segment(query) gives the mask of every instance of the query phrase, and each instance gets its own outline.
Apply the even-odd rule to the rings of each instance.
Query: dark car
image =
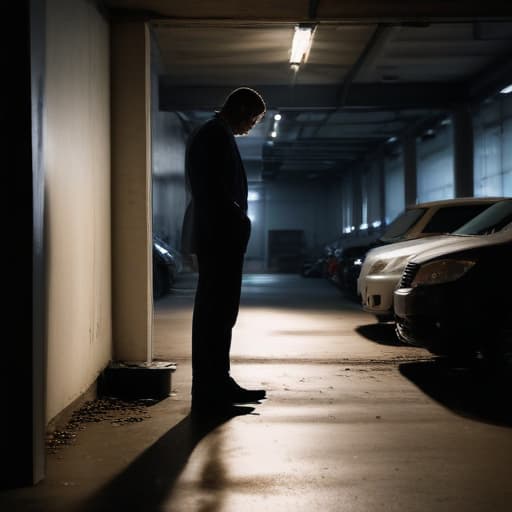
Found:
[[[339,287],[351,295],[356,296],[357,294],[357,282],[366,253],[376,245],[373,244],[371,245],[367,245],[348,247],[341,250],[337,258],[336,276],[336,280]]]
[[[180,270],[181,263],[178,255],[175,251],[171,249],[167,243],[157,236],[153,236],[153,295],[154,299],[161,298],[169,292],[172,285],[175,281],[177,275]]]
[[[457,232],[461,238],[460,243],[452,244],[444,248],[438,247],[416,256],[407,265],[394,295],[394,305],[397,335],[404,342],[425,347],[433,354],[456,357],[472,357],[477,354],[500,360],[510,368],[512,361],[512,319],[510,315],[512,308],[512,201],[506,201],[491,208],[503,216],[504,225],[500,231],[472,236]]]

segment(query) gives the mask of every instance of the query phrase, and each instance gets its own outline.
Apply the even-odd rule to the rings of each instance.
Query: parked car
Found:
[[[398,287],[394,293],[394,309],[396,317],[396,330],[400,339],[406,343],[423,346],[435,354],[462,357],[473,356],[477,353],[498,360],[512,370],[512,321],[510,315],[512,304],[512,200],[494,206],[495,213],[508,213],[503,219],[503,223],[508,222],[501,230],[485,229],[485,235],[471,234],[484,217],[476,218],[470,225],[455,233],[456,242],[446,246],[438,246],[417,255],[408,262]]]
[[[424,231],[420,238],[391,244],[375,248],[367,253],[358,281],[358,290],[364,310],[375,315],[380,322],[388,321],[393,319],[393,292],[409,259],[420,252],[432,247],[442,246],[455,240],[449,235],[439,235],[445,225],[446,232],[452,232],[472,219],[484,214],[489,210],[491,206],[503,200],[503,198],[472,198],[438,202],[435,207],[431,204],[435,211],[430,214],[426,224],[422,221]],[[487,218],[491,220],[492,215]]]
[[[326,277],[326,272],[327,262],[325,257],[321,257],[314,260],[305,260],[302,266],[301,275],[304,277]]]
[[[177,274],[182,270],[182,262],[181,257],[178,252],[174,250],[158,236],[154,235],[153,238],[153,295],[154,299],[158,299],[168,293],[172,285],[175,282]]]
[[[458,228],[481,212],[487,207],[504,197],[471,198],[459,198],[435,201],[411,205],[390,224],[384,233],[377,241],[377,245],[390,244],[413,239],[450,233]]]
[[[443,200],[410,205],[387,227],[383,234],[372,242],[364,246],[359,246],[359,256],[349,265],[352,283],[350,289],[356,296],[361,294],[357,284],[366,256],[371,249],[404,241],[433,236],[448,233],[460,226],[467,220],[478,213],[497,200],[503,198],[457,198],[459,199]],[[343,271],[347,271],[343,265]]]
[[[336,282],[340,288],[350,294],[355,296],[357,292],[357,282],[364,259],[370,247],[364,244],[363,246],[358,246],[348,247],[341,250],[337,258],[336,277]]]

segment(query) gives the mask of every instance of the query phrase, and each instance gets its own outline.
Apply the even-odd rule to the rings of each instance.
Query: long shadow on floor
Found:
[[[510,398],[510,382],[509,378],[498,375],[484,365],[472,364],[457,364],[447,359],[440,358],[426,361],[401,364],[399,368],[400,372],[420,389],[432,398],[449,409],[462,416],[492,424],[512,427],[512,406]]]
[[[203,414],[199,415],[191,414],[186,417],[137,458],[128,468],[88,499],[78,508],[78,512],[108,512],[125,510],[132,512],[156,512],[162,510],[162,506],[172,493],[174,485],[189,459],[194,449],[203,438],[220,426],[236,416],[249,414],[254,411],[254,407],[234,406],[221,414],[210,415]],[[209,463],[215,464],[216,460]]]

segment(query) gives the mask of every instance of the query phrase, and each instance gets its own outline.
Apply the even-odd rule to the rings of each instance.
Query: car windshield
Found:
[[[467,236],[478,235],[487,235],[499,231],[512,228],[512,199],[498,202],[493,205],[464,225],[452,233],[455,235]]]
[[[480,203],[478,204],[462,204],[442,207],[437,210],[422,231],[423,233],[436,234],[450,233],[463,226],[490,206],[490,203]]]
[[[380,239],[382,242],[395,242],[400,240],[404,235],[423,215],[426,209],[422,208],[414,208],[407,210],[397,217],[390,225]]]

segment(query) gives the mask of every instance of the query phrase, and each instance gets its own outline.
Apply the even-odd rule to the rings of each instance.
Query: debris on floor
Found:
[[[147,411],[148,406],[153,404],[155,400],[147,400],[125,401],[113,398],[103,398],[85,402],[80,408],[73,412],[71,418],[62,429],[57,429],[47,434],[46,441],[46,446],[50,453],[57,453],[58,449],[75,442],[78,431],[85,430],[87,423],[109,422],[116,427],[133,423],[141,422],[151,417]]]

